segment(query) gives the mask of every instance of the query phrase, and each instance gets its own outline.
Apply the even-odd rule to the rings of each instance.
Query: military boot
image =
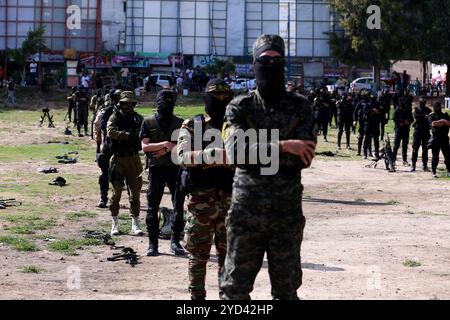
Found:
[[[133,235],[137,235],[139,236],[143,235],[143,231],[140,229],[139,222],[139,218],[137,217],[132,217],[132,225],[131,232]]]
[[[149,247],[146,255],[149,256],[157,256],[159,255],[158,246],[158,239],[152,238],[150,238],[149,241]]]
[[[118,235],[120,234],[119,229],[118,218],[117,216],[113,216],[112,219],[112,224],[111,235],[113,236]]]
[[[183,247],[180,243],[180,239],[179,235],[173,234],[172,233],[170,247],[170,251],[174,253],[176,255],[186,255],[186,252]]]
[[[416,162],[412,162],[410,172],[415,172],[416,170]]]
[[[429,172],[429,169],[427,165],[425,163],[423,166],[423,171],[425,172]]]
[[[107,208],[107,200],[101,199],[97,205],[98,208]]]

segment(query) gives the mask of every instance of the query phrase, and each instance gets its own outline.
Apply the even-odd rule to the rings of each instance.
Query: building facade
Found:
[[[28,31],[40,25],[44,26],[47,46],[51,51],[62,51],[67,48],[75,49],[79,52],[96,52],[103,49],[110,50],[122,50],[125,42],[124,32],[125,28],[125,9],[123,0],[0,0],[0,50],[19,48],[26,37]]]
[[[248,56],[251,52],[253,43],[258,36],[264,33],[279,34],[286,40],[287,49],[292,57],[319,58],[328,58],[330,54],[327,33],[334,31],[334,16],[326,0],[321,0],[180,0],[176,1],[166,0],[127,0],[126,5],[126,50],[134,52],[162,52],[181,53],[185,55],[202,56],[212,55],[216,56],[239,57]]]

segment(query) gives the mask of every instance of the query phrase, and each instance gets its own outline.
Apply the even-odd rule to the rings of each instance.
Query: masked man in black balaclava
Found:
[[[318,127],[315,122],[312,104],[305,98],[295,93],[286,94],[284,83],[285,52],[283,39],[276,35],[261,35],[256,41],[253,48],[257,90],[236,98],[228,105],[223,133],[227,155],[227,159],[238,159],[237,155],[245,153],[245,163],[236,163],[231,204],[227,218],[227,252],[223,269],[220,276],[220,295],[222,299],[240,300],[249,299],[257,275],[267,254],[269,272],[272,289],[271,293],[274,299],[298,299],[297,290],[302,284],[302,275],[300,250],[305,222],[301,205],[303,187],[301,183],[301,171],[310,166],[315,154]],[[244,144],[234,137],[242,132],[256,130],[258,138],[264,134],[263,128],[269,130],[272,139],[245,139]],[[276,155],[268,162],[259,155],[255,165],[255,156],[262,154]],[[280,139],[274,138],[277,131]]]
[[[450,117],[447,112],[442,112],[442,107],[440,102],[436,102],[433,106],[433,113],[429,117],[429,123],[431,127],[432,131],[432,137],[429,143],[429,146],[432,150],[432,174],[435,179],[437,176],[437,167],[439,163],[439,154],[442,150],[447,171],[447,176],[450,177],[450,154],[449,137]]]
[[[141,127],[140,136],[143,151],[146,153],[147,165],[149,169],[147,195],[148,205],[146,221],[149,238],[148,256],[155,256],[159,254],[158,247],[158,239],[160,231],[159,224],[158,213],[161,200],[164,193],[165,186],[167,185],[172,196],[172,201],[174,212],[171,223],[172,225],[172,233],[170,249],[175,255],[183,255],[186,253],[180,243],[180,239],[184,226],[183,214],[184,196],[177,188],[177,181],[179,173],[179,166],[173,163],[171,159],[171,150],[176,146],[177,140],[177,136],[173,137],[173,132],[181,127],[183,120],[173,114],[175,103],[175,98],[174,93],[170,90],[163,89],[157,93],[157,112],[153,115],[145,119]]]
[[[211,247],[213,240],[216,248],[219,270],[223,267],[227,245],[226,238],[225,219],[229,206],[231,198],[232,181],[234,172],[224,161],[225,152],[221,138],[226,108],[232,97],[232,93],[227,83],[219,79],[212,79],[207,84],[205,90],[205,109],[206,115],[199,115],[184,122],[178,139],[179,143],[177,148],[179,161],[183,167],[182,175],[182,185],[184,190],[191,195],[188,205],[188,215],[185,229],[186,235],[186,248],[189,253],[189,290],[193,300],[204,300],[206,296],[205,281],[207,263],[209,259]],[[215,132],[221,143],[216,147],[212,147],[209,141],[203,141],[201,148],[196,149],[194,140],[200,138],[193,135],[206,133]],[[196,127],[201,129],[196,131]]]

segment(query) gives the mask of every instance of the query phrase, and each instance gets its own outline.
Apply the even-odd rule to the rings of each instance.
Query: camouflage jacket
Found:
[[[274,106],[267,105],[256,90],[244,95],[238,96],[227,107],[226,116],[227,120],[224,129],[224,139],[228,157],[235,159],[238,153],[253,154],[279,152],[279,142],[258,138],[256,143],[246,141],[244,150],[238,150],[236,140],[233,136],[240,130],[256,129],[259,133],[261,129],[279,129],[279,141],[288,139],[317,141],[317,135],[318,127],[314,117],[313,107],[310,101],[298,94],[286,95]],[[262,201],[269,201],[274,198],[281,199],[300,195],[300,173],[302,169],[307,167],[299,157],[282,152],[279,156],[279,171],[273,175],[262,175],[260,169],[268,165],[258,160],[258,164],[250,164],[247,155],[245,164],[237,164],[233,188],[236,194],[245,195],[252,195]]]

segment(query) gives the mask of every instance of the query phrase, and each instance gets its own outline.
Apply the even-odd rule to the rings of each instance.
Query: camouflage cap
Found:
[[[119,101],[120,103],[125,102],[135,103],[139,102],[134,98],[134,93],[131,91],[123,91],[120,95],[120,99]]]
[[[106,103],[109,103],[111,101],[111,97],[109,93],[105,95],[104,99]]]
[[[279,52],[281,56],[285,57],[285,46],[284,41],[281,37],[277,35],[272,35],[264,34],[259,37],[256,40],[253,46],[253,58],[254,60],[259,57],[262,53],[269,50],[273,50]]]

